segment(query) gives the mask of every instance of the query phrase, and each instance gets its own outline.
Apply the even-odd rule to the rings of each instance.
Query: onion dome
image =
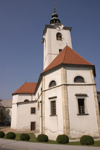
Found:
[[[50,24],[53,25],[56,23],[60,23],[60,20],[58,19],[58,15],[55,10],[55,9],[54,7],[54,12],[51,17]]]

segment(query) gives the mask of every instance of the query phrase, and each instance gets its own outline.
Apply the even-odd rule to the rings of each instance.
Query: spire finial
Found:
[[[54,14],[56,12],[55,9],[55,4],[53,4],[54,8]]]
[[[58,18],[58,14],[56,12],[55,8],[55,4],[53,4],[54,8],[54,11],[51,17],[50,24],[53,25],[56,23],[60,23],[60,20]]]

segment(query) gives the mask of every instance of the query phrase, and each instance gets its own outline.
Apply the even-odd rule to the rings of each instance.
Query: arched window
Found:
[[[52,80],[49,85],[49,87],[51,87],[56,86],[56,82],[53,80]]]
[[[24,102],[29,102],[29,100],[27,99],[25,99]]]
[[[74,78],[74,82],[83,83],[84,82],[84,78],[81,76],[77,76]]]
[[[56,39],[58,40],[62,40],[62,35],[59,31],[56,35]]]

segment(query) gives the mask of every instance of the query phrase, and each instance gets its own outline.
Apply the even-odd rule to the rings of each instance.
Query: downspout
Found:
[[[42,111],[42,107],[43,95],[43,91],[42,93],[43,89],[43,82],[42,80],[42,84],[41,97],[41,103],[40,101],[41,105],[41,133],[43,133],[43,128],[42,125],[43,127],[43,122]]]
[[[42,128],[42,101],[40,102],[41,104],[41,133],[43,133]]]

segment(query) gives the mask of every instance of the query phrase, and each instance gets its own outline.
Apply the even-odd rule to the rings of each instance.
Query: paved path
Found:
[[[1,147],[10,148],[10,150],[12,149],[23,150],[100,150],[100,147],[96,147],[80,146],[73,146],[67,145],[51,144],[45,144],[41,143],[27,142],[20,141],[10,140],[4,139],[0,139],[0,145]],[[1,128],[0,126],[0,130],[4,131],[5,133],[12,132],[10,131],[17,133],[22,133],[22,131],[19,132],[10,128],[11,127],[3,127]],[[33,132],[31,131],[30,131],[31,134]],[[27,131],[28,132],[29,134],[29,131]]]
[[[0,147],[0,150],[15,150],[15,149],[12,149],[10,148],[10,149],[9,148],[3,148],[3,147]],[[17,149],[16,149],[17,150]]]
[[[74,146],[66,145],[52,144],[48,144],[38,143],[28,142],[18,141],[12,140],[0,139],[0,146],[3,147],[12,149],[23,150],[100,150],[100,147],[81,146]]]

